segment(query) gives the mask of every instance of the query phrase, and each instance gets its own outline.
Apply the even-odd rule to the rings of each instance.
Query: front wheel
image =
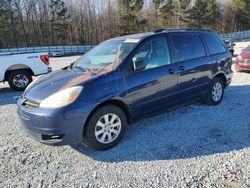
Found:
[[[205,99],[205,103],[211,105],[216,105],[220,104],[221,100],[222,101],[224,94],[224,89],[225,87],[223,81],[219,78],[214,78],[210,87],[207,95]]]
[[[242,72],[239,68],[235,67],[235,71],[239,73]]]
[[[127,125],[127,119],[125,114],[122,109],[116,106],[112,105],[109,105],[98,108],[92,115],[86,125],[83,136],[84,144],[85,144],[89,147],[96,150],[107,150],[113,147],[118,144],[121,140],[125,132]]]
[[[31,74],[27,71],[23,70],[15,70],[11,72],[8,77],[8,82],[11,88],[17,91],[24,91],[28,85],[32,82],[32,78]]]

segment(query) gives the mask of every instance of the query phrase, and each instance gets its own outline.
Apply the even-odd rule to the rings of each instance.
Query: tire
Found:
[[[86,125],[83,135],[84,144],[88,147],[95,150],[106,150],[110,149],[119,143],[122,139],[127,127],[127,119],[125,114],[122,109],[116,106],[112,105],[107,105],[102,107],[101,107],[94,112],[89,119]]]
[[[242,72],[240,69],[235,67],[235,71],[238,73]]]
[[[209,88],[208,94],[207,95],[204,101],[205,101],[206,104],[211,105],[216,105],[220,104],[221,100],[222,101],[224,94],[224,90],[225,86],[223,81],[219,78],[214,78]],[[218,89],[217,92],[215,92],[216,88]],[[217,96],[217,97],[215,96],[216,94]]]
[[[8,82],[10,86],[13,90],[20,91],[24,91],[27,87],[32,81],[32,78],[31,74],[27,71],[23,70],[14,70],[16,71],[12,71],[9,75],[8,78]]]

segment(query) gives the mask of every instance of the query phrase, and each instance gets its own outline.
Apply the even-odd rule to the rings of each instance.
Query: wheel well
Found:
[[[223,73],[220,73],[214,77],[217,78],[218,78],[222,80],[224,84],[224,87],[228,86],[227,85],[227,81],[226,77]]]
[[[122,101],[113,99],[114,100],[109,100],[102,103],[101,103],[94,108],[89,115],[85,123],[85,125],[87,124],[89,120],[92,115],[98,108],[108,105],[114,105],[120,108],[125,113],[127,120],[129,124],[132,123],[133,119],[132,121],[132,117],[128,109],[127,105],[123,102]],[[87,126],[84,126],[84,130],[85,128]]]
[[[9,67],[5,73],[4,78],[5,81],[9,79],[8,78],[11,72],[18,70],[23,70],[28,72],[32,75],[30,76],[34,76],[34,73],[31,68],[25,65],[14,65],[10,67]]]

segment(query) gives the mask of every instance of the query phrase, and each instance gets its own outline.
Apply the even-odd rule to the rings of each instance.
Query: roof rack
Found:
[[[211,32],[213,31],[209,29],[197,28],[159,28],[155,30],[154,33],[158,33],[168,31],[204,31]]]
[[[154,30],[154,33],[158,33],[162,32],[166,30],[166,28],[156,28],[158,29]]]
[[[124,33],[119,35],[120,37],[123,36],[135,34],[137,33]]]

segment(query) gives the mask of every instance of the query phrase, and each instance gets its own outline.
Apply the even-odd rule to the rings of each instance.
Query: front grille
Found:
[[[38,108],[40,104],[40,103],[34,101],[28,100],[27,99],[21,104],[28,108]]]
[[[246,64],[250,64],[250,60],[246,60],[245,62]]]

